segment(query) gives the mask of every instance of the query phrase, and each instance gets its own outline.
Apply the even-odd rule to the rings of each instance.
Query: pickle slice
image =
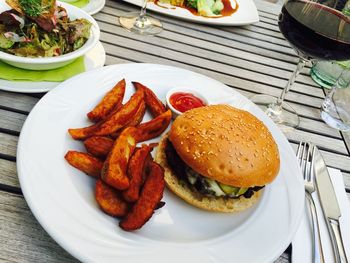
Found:
[[[218,184],[224,193],[225,192],[227,194],[233,195],[237,195],[237,194],[240,190],[240,188],[239,187],[235,187],[223,184],[218,182]]]
[[[243,194],[249,189],[247,188],[242,188],[244,187],[240,188],[240,189],[236,195],[238,196]]]

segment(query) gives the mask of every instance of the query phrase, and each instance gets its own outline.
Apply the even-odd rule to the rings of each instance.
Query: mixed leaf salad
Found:
[[[221,12],[224,8],[224,4],[223,4],[222,0],[159,0],[159,2],[172,5],[175,6],[191,8],[197,10],[199,16],[212,17],[220,16]]]
[[[56,0],[6,0],[6,3],[13,9],[5,11],[0,14],[0,50],[15,55],[25,57],[51,57],[66,54],[78,49],[84,45],[90,35],[91,23],[85,19],[80,19],[70,20],[64,8],[56,5]]]

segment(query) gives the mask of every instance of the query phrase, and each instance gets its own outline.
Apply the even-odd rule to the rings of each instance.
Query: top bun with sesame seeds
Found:
[[[258,191],[265,185],[272,182],[279,172],[280,161],[278,148],[271,134],[265,125],[253,115],[246,111],[235,108],[228,105],[211,105],[193,109],[184,113],[175,119],[168,135],[163,137],[158,148],[156,160],[165,168],[165,179],[170,189],[189,203],[201,208],[213,211],[228,212],[241,211],[255,203],[259,195]]]
[[[183,161],[195,171],[204,176],[225,184],[241,187],[262,186],[273,181],[279,172],[280,162],[278,148],[271,134],[265,125],[253,115],[246,111],[235,108],[228,105],[212,105],[195,109],[186,112],[177,118],[174,122],[170,131],[169,138],[176,151]]]

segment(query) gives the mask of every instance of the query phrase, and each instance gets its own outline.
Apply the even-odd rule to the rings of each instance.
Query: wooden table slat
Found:
[[[0,184],[7,185],[13,187],[19,188],[20,186],[17,174],[16,165],[16,163],[15,162],[3,159],[0,158]]]
[[[138,62],[166,64],[185,68],[211,77],[217,79],[219,79],[226,84],[235,87],[243,88],[247,90],[252,90],[258,93],[268,94],[274,96],[279,96],[283,88],[279,88],[273,87],[266,84],[259,83],[250,81],[250,80],[238,78],[231,75],[226,75],[221,73],[215,72],[211,69],[204,69],[200,67],[207,65],[200,64],[204,61],[197,59],[199,60],[197,65],[193,65],[193,60],[191,60],[185,64],[181,62],[173,60],[169,60],[169,53],[162,55],[162,53],[155,53],[152,55],[145,53],[139,43],[132,43],[131,41],[123,42],[130,45],[129,49],[122,46],[116,46],[111,43],[103,42],[108,54],[114,54],[120,58],[127,59]],[[292,89],[287,98],[290,100],[302,103],[314,107],[319,107],[324,99],[312,97],[303,94],[295,93]],[[235,71],[235,67],[230,70],[226,70],[228,74]],[[127,51],[131,49],[131,46],[135,47],[132,52],[126,53]],[[173,56],[177,60],[176,52]]]
[[[14,110],[28,113],[38,101],[38,99],[24,94],[13,93],[0,90],[0,107],[5,108],[14,109]]]
[[[179,20],[175,21],[168,17],[161,16],[155,13],[154,16],[158,17],[162,20],[164,28],[167,30],[171,30],[174,25],[181,26],[183,30],[187,29],[193,29],[197,32],[201,32],[210,33],[213,35],[224,36],[225,38],[234,39],[239,42],[262,48],[266,50],[282,52],[289,55],[296,56],[296,55],[292,48],[279,38],[269,38],[269,40],[273,42],[265,42],[267,36],[262,34],[251,33],[261,37],[259,38],[251,38],[246,36],[234,33],[236,29],[239,33],[240,32],[245,29],[233,28],[231,34],[227,33],[228,28],[226,27],[221,28],[219,27],[214,28],[203,25],[198,24],[194,24],[189,22]],[[96,16],[106,13],[116,16],[121,16],[124,12],[116,12],[116,10],[108,6],[104,8],[102,13]],[[275,25],[276,29],[275,32],[280,32]],[[278,45],[277,43],[283,43],[283,46]],[[117,19],[112,23],[117,24]],[[131,7],[125,6],[129,9]],[[111,5],[114,6],[115,2]],[[120,3],[117,4],[121,5]],[[169,21],[169,23],[166,22]]]
[[[10,157],[15,158],[16,154],[18,138],[17,136],[6,134],[0,132],[0,154],[5,155]]]
[[[27,115],[22,114],[5,110],[0,109],[0,125],[1,129],[4,129],[13,131],[17,133],[19,133],[27,116]]]
[[[168,49],[180,51],[185,53],[202,57],[222,63],[230,64],[259,72],[288,80],[294,70],[296,65],[277,60],[264,57],[255,54],[251,54],[247,57],[245,52],[210,41],[205,40],[193,39],[193,37],[185,36],[180,32],[176,33],[168,31],[164,31],[158,38],[149,38],[147,42],[156,46],[161,46]],[[142,42],[143,39],[136,35],[131,35],[123,29],[112,23],[115,19],[115,17],[103,14],[98,14],[96,16],[102,30],[107,33],[110,33],[119,37],[128,38]],[[315,95],[322,96],[323,98],[323,91],[308,77],[309,69],[304,69],[304,74],[297,78],[297,82],[310,85],[310,92]],[[106,35],[107,40],[112,41],[113,37],[108,35]],[[275,64],[278,68],[271,70],[271,66]],[[182,41],[174,42],[178,39]],[[294,89],[298,91],[298,87]]]
[[[120,45],[128,45],[130,49],[134,49],[141,52],[148,51],[147,53],[155,56],[157,55],[164,58],[175,60],[178,60],[181,55],[181,62],[206,67],[210,70],[216,71],[227,74],[247,79],[251,78],[259,81],[259,83],[266,85],[283,88],[286,84],[287,80],[291,73],[276,69],[273,74],[276,76],[270,76],[266,74],[272,74],[271,69],[265,66],[230,57],[224,55],[216,54],[211,60],[209,51],[202,50],[200,56],[196,56],[197,49],[189,48],[186,53],[169,49],[165,47],[148,44],[136,40],[123,38],[119,36],[107,34],[103,32],[101,34],[101,40],[110,43],[117,43]],[[323,98],[323,89],[310,87],[311,91],[314,90],[313,95],[317,95],[321,98]],[[299,83],[295,83],[295,89],[293,86],[293,91],[304,90]],[[223,70],[221,65],[225,62],[229,64],[226,70]],[[219,58],[223,59],[219,63],[213,60]],[[258,72],[254,72],[254,70],[266,73],[262,74]],[[208,64],[208,60],[210,60],[210,67]],[[285,79],[281,79],[281,77],[285,77]],[[149,49],[153,49],[150,52]],[[193,51],[193,53],[189,52]]]
[[[1,262],[34,262],[38,263],[79,262],[61,248],[43,229],[36,220],[30,211],[23,197],[13,194],[0,191],[0,245],[1,243],[0,256]]]

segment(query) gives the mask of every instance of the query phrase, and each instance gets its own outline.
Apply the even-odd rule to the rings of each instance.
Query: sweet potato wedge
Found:
[[[165,184],[164,179],[164,171],[162,167],[158,164],[154,162],[151,162],[149,175],[147,177],[143,186],[140,197],[131,209],[129,213],[121,220],[119,224],[121,228],[127,231],[135,230],[140,228],[149,220],[162,198]]]
[[[100,176],[103,165],[103,162],[96,158],[86,153],[75,151],[68,151],[65,156],[65,158],[68,162],[69,164],[83,172],[87,174],[88,175],[98,178]]]
[[[128,127],[135,126],[139,125],[141,122],[144,116],[146,110],[146,106],[145,102],[142,102],[138,110],[135,114],[135,115],[131,117],[130,121],[126,127],[124,127],[116,132],[109,135],[109,136],[113,138],[117,138],[123,130],[124,129]]]
[[[156,137],[163,133],[170,123],[172,115],[170,109],[162,114],[148,122],[142,123],[136,127],[137,129],[136,138],[137,142],[140,142],[148,140]]]
[[[90,137],[95,136],[104,136],[112,134],[116,132],[120,129],[128,125],[128,123],[132,120],[132,116],[134,116],[138,110],[140,106],[144,100],[144,95],[143,90],[140,89],[131,97],[127,103],[122,106],[119,110],[114,112],[114,113],[109,115],[106,119],[98,123],[88,127],[83,128],[69,129],[68,131],[71,136],[76,140],[84,140]]]
[[[129,204],[124,200],[123,199],[120,192],[105,183],[100,179],[99,178],[96,182],[95,189],[95,198],[97,202],[100,207],[105,213],[115,217],[122,217],[126,215],[129,210],[130,204]]]
[[[103,159],[105,159],[112,148],[114,143],[114,140],[108,137],[98,136],[94,136],[89,138],[84,141],[84,145],[87,151],[87,152],[96,157]]]
[[[136,141],[134,136],[136,129],[135,127],[128,127],[123,131],[115,142],[104,164],[102,169],[101,176],[104,182],[115,188],[120,190],[124,190],[128,188],[130,183],[129,179],[127,176],[127,166],[130,158],[136,146]]]
[[[132,83],[136,89],[137,90],[141,89],[144,91],[145,95],[145,99],[147,107],[149,108],[153,117],[156,117],[160,115],[166,111],[166,107],[165,106],[158,98],[151,89],[138,82],[132,82]]]
[[[139,197],[140,190],[145,178],[144,179],[144,174],[146,163],[148,158],[151,158],[150,153],[154,148],[143,144],[141,148],[136,149],[134,153],[130,159],[128,166],[127,174],[129,178],[130,182],[129,188],[122,193],[125,200],[129,202],[136,202]]]
[[[92,121],[94,122],[98,122],[105,119],[112,111],[116,111],[117,110],[122,106],[122,102],[124,97],[125,91],[126,86],[125,79],[123,79],[117,83],[102,99],[94,109],[88,113],[87,114],[88,118]]]

